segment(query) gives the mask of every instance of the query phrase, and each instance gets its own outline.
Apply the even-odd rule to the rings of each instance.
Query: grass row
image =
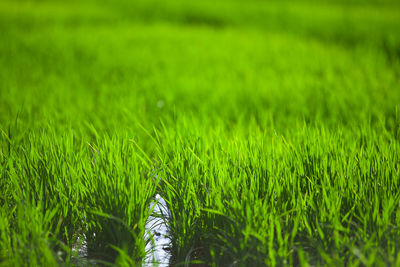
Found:
[[[166,200],[170,214],[166,218],[171,240],[171,264],[205,262],[216,266],[235,265],[322,265],[391,265],[399,263],[400,205],[399,180],[392,178],[400,176],[399,143],[393,140],[390,134],[381,135],[366,128],[347,130],[328,131],[322,126],[297,125],[296,130],[283,133],[262,131],[255,123],[248,127],[237,127],[227,133],[222,127],[211,130],[199,124],[193,130],[193,122],[185,121],[173,127],[156,130],[150,135],[155,145],[152,161],[132,138],[102,136],[92,144],[75,137],[72,132],[57,137],[51,129],[38,135],[31,135],[22,143],[13,145],[11,135],[3,133],[1,160],[2,191],[1,246],[3,265],[24,265],[28,260],[31,265],[86,264],[85,259],[78,256],[79,240],[86,240],[87,255],[91,262],[139,265],[146,255],[145,246],[152,239],[144,240],[145,224],[150,214],[153,197],[157,192]]]
[[[144,239],[145,223],[150,213],[150,202],[154,194],[156,182],[151,177],[151,168],[140,159],[134,144],[126,139],[104,138],[98,146],[78,139],[70,132],[58,137],[51,131],[29,135],[28,140],[18,145],[14,143],[11,134],[3,135],[4,147],[1,151],[1,188],[3,193],[1,199],[1,251],[2,265],[7,266],[37,265],[46,266],[64,263],[71,264],[86,264],[83,258],[79,258],[78,254],[84,240],[88,258],[97,260],[95,262],[114,262],[118,254],[123,255],[117,260],[134,265],[140,263],[145,254],[145,244],[150,241]],[[73,258],[78,262],[70,262]],[[124,258],[125,253],[130,257]]]
[[[298,126],[297,130],[281,135],[261,131],[251,126],[249,131],[240,130],[226,140],[217,139],[221,132],[198,132],[200,127],[193,131],[179,127],[176,132],[167,131],[167,141],[162,143],[163,156],[160,160],[165,169],[164,197],[167,201],[172,215],[169,225],[171,229],[175,259],[178,263],[188,259],[203,260],[216,266],[328,265],[332,266],[385,265],[399,264],[399,207],[400,199],[398,179],[392,179],[399,176],[399,144],[366,129],[350,134],[346,131],[327,131],[322,127]]]

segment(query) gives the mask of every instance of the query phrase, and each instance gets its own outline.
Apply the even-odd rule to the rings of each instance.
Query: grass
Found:
[[[73,266],[98,265],[141,266],[151,252],[145,247],[153,239],[145,225],[151,215],[155,195],[159,194],[167,203],[169,214],[163,217],[169,229],[171,266],[400,266],[400,36],[400,4],[392,0],[344,1],[235,1],[125,1],[8,1],[0,1],[0,226],[0,266]],[[79,255],[79,247],[87,249],[86,258]]]

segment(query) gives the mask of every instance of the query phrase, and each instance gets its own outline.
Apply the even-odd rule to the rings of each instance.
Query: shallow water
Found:
[[[170,253],[167,251],[170,245],[170,241],[168,237],[168,231],[167,226],[165,222],[160,216],[161,214],[163,218],[168,218],[168,211],[167,206],[165,200],[161,196],[157,194],[155,198],[155,202],[152,202],[150,206],[151,208],[155,205],[152,216],[150,216],[146,224],[146,232],[150,232],[153,237],[154,242],[149,242],[146,247],[146,251],[152,251],[148,255],[145,260],[144,266],[156,266],[165,267],[169,265]],[[149,237],[148,233],[146,233],[145,238]]]

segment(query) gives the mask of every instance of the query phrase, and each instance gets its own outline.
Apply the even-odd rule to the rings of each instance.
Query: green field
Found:
[[[142,266],[152,252],[147,246],[155,241],[145,222],[154,215],[154,201],[157,194],[165,200],[169,213],[161,216],[168,228],[170,266],[400,266],[400,2],[396,0],[267,1],[263,0],[190,0],[89,0],[53,1],[0,0],[0,266]]]

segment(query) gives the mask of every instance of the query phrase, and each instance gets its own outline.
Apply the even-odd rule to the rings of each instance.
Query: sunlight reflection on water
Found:
[[[167,218],[169,213],[167,207],[165,200],[161,196],[157,194],[155,198],[156,202],[152,202],[150,205],[152,208],[154,204],[155,205],[152,216],[150,216],[146,224],[146,231],[150,231],[153,236],[154,242],[149,242],[146,247],[146,251],[151,251],[146,258],[144,266],[156,266],[165,267],[169,265],[170,254],[167,250],[169,247],[170,241],[167,234],[168,234],[167,226],[165,222],[161,217]],[[146,232],[145,238],[148,238],[148,234]]]

